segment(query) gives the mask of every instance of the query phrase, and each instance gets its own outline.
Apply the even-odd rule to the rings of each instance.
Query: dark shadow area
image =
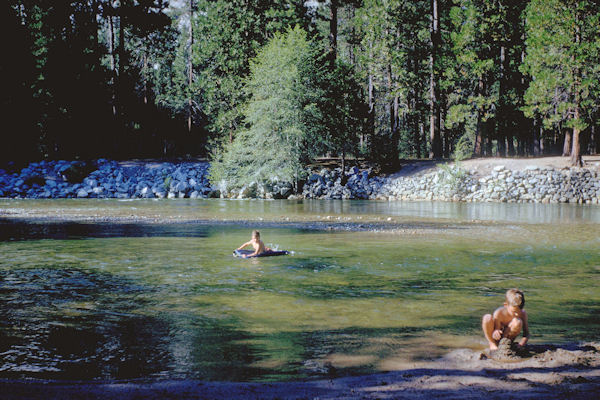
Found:
[[[567,378],[559,384],[529,382],[514,376],[525,373],[541,373],[550,375],[566,372],[590,371],[585,367],[552,367],[546,368],[481,369],[477,370],[420,368],[356,377],[349,377],[338,380],[330,380],[260,383],[222,382],[215,383],[185,380],[158,382],[110,382],[94,382],[26,381],[0,380],[0,387],[5,399],[56,399],[60,398],[147,399],[177,398],[182,399],[220,399],[224,398],[251,399],[362,398],[413,399],[447,398],[458,399],[501,398],[536,399],[597,399],[600,382],[594,378]],[[492,386],[491,378],[497,387]]]
[[[41,269],[13,269],[0,271],[0,349],[2,353],[0,374],[3,378],[84,379],[113,378],[132,379],[160,373],[171,361],[172,356],[165,345],[169,339],[169,328],[163,319],[136,313],[139,308],[150,305],[150,295],[154,289],[134,282],[128,279],[105,273],[58,267]]]
[[[69,240],[93,238],[138,237],[191,237],[200,238],[209,236],[209,228],[204,225],[176,224],[115,223],[94,223],[72,222],[35,222],[0,218],[0,241],[17,241],[46,239],[63,240]]]
[[[152,309],[161,309],[159,289],[138,284],[132,280],[105,273],[68,268],[0,270],[0,379],[20,379],[24,378],[69,380],[126,379],[193,379],[216,380],[221,379],[250,380],[269,372],[264,369],[250,366],[265,353],[249,343],[257,337],[243,331],[241,322],[231,317],[216,318],[175,311],[151,313]]]

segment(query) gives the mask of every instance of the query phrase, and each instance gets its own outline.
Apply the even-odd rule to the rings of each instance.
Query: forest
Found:
[[[213,175],[233,177],[281,170],[282,177],[298,177],[298,170],[318,156],[361,158],[390,167],[402,159],[569,155],[573,165],[581,165],[581,155],[599,152],[600,56],[600,3],[595,0],[312,0],[85,0],[79,1],[7,0],[3,5],[1,25],[8,49],[0,64],[3,131],[2,161],[53,159],[207,157],[214,161]]]

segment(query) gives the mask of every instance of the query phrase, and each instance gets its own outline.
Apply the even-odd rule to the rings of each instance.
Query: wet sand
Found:
[[[600,342],[559,346],[545,345],[528,346],[532,356],[513,362],[499,362],[489,358],[489,352],[483,353],[465,349],[454,351],[437,361],[407,365],[399,371],[362,376],[342,377],[323,380],[263,383],[225,382],[206,382],[189,380],[171,381],[89,382],[71,382],[24,380],[18,381],[0,380],[0,392],[3,399],[170,399],[381,399],[422,399],[441,398],[466,399],[493,398],[548,399],[597,399],[600,394]]]

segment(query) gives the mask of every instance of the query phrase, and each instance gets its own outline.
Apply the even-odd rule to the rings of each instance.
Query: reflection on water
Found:
[[[423,222],[486,219],[495,215],[506,224],[473,224],[464,229],[431,231],[426,235],[328,231],[271,227],[260,228],[266,245],[295,251],[291,256],[246,260],[231,257],[231,250],[249,239],[251,227],[200,223],[157,224],[19,221],[0,218],[0,378],[28,377],[70,379],[197,378],[211,380],[277,380],[346,375],[398,368],[407,362],[436,357],[456,347],[483,348],[485,344],[480,331],[480,316],[502,304],[505,288],[519,287],[525,290],[533,343],[597,339],[600,320],[600,231],[595,223],[596,207],[523,207],[519,205],[493,205],[417,203],[218,201],[204,203],[184,202],[72,203],[73,208],[66,207],[67,202],[32,203],[24,202],[9,203],[15,209],[55,209],[82,214],[106,210],[114,215],[181,215],[205,220],[221,214],[233,219],[246,215],[275,219],[282,214],[312,218],[325,215],[390,217],[401,216]]]
[[[22,200],[0,199],[0,214],[21,212],[54,216],[80,216],[101,217],[107,216],[122,217],[139,216],[147,218],[164,218],[174,220],[214,219],[241,220],[275,219],[288,218],[294,220],[314,220],[324,217],[367,218],[397,217],[401,219],[422,219],[464,221],[476,220],[501,222],[538,223],[600,223],[600,206],[592,205],[557,204],[477,203],[376,201],[306,200],[291,201],[287,200],[229,200],[207,199],[131,200],[98,199]]]

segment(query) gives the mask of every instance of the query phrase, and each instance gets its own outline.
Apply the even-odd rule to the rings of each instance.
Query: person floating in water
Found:
[[[251,245],[254,249],[254,253],[249,254],[247,255],[243,255],[244,258],[256,256],[266,252],[273,251],[264,245],[260,238],[260,232],[257,230],[253,230],[251,240],[243,244],[235,250],[240,250],[247,246]]]
[[[498,344],[502,338],[507,338],[513,341],[523,329],[523,337],[518,344],[521,347],[525,346],[529,338],[528,316],[524,309],[525,301],[524,294],[521,290],[515,289],[509,289],[506,294],[504,305],[495,310],[493,314],[484,314],[482,321],[482,328],[485,336],[489,343],[490,350],[498,350]]]

